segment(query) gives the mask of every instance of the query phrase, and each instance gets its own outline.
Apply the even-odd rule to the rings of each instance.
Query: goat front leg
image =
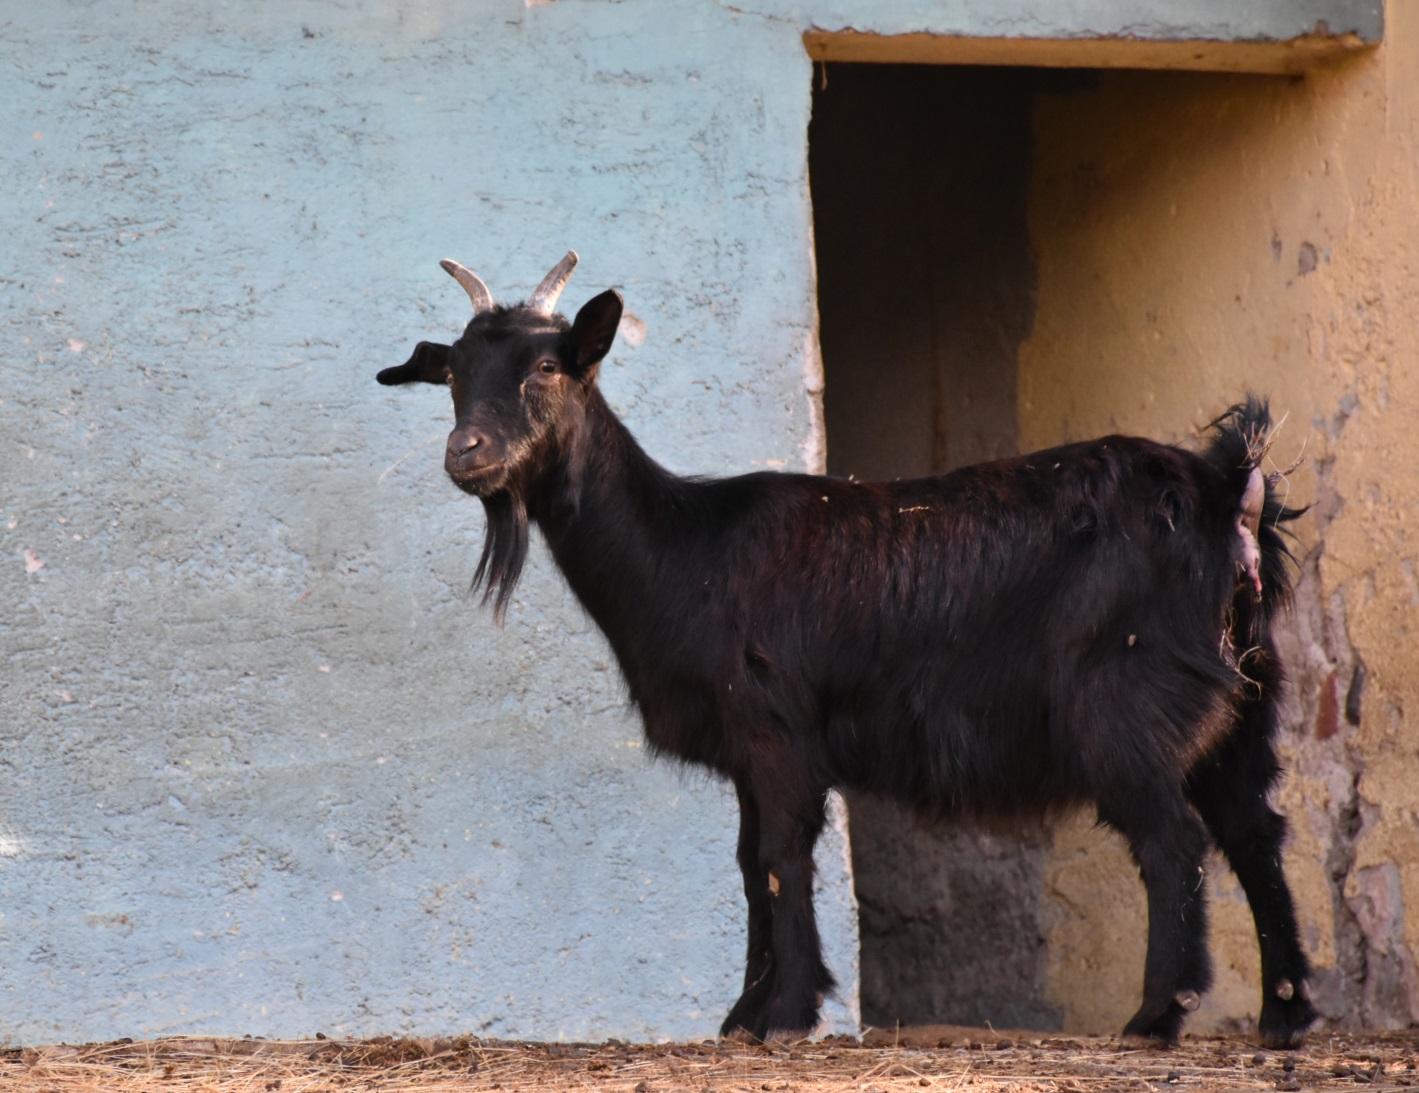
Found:
[[[745,849],[743,817],[757,816],[757,857],[741,859],[750,909],[750,958],[745,992],[725,1023],[726,1030],[760,1040],[797,1038],[808,1035],[817,1024],[824,994],[836,985],[823,960],[813,905],[813,850],[825,821],[826,788],[810,785],[804,776],[805,765],[776,755],[780,762],[765,761],[741,783],[741,854]],[[755,929],[767,924],[768,956],[762,957]],[[766,974],[754,975],[761,966]]]
[[[767,871],[760,860],[759,810],[747,781],[737,778],[735,783],[740,811],[740,823],[737,858],[742,874],[748,913],[747,953],[743,992],[732,1008],[720,1031],[721,1036],[761,1038],[765,1027],[764,1013],[773,989],[775,969],[772,938],[773,910]]]

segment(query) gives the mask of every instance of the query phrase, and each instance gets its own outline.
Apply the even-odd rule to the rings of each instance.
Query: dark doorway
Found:
[[[832,474],[882,479],[918,475],[1016,453],[1017,348],[1030,331],[1034,278],[1027,222],[1033,95],[1041,80],[1059,78],[1030,69],[842,64],[829,66],[827,85],[815,85],[809,152],[817,254],[828,468]],[[867,1024],[943,1022],[1057,1029],[1061,1014],[1046,998],[1042,876],[1049,839],[1042,832],[1005,836],[927,826],[891,804],[855,796],[849,799],[854,872],[860,909],[862,1013]]]

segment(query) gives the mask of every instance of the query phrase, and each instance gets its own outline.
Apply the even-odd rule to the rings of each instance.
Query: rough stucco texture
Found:
[[[1028,448],[1115,430],[1182,439],[1248,388],[1270,394],[1277,416],[1285,416],[1272,456],[1279,467],[1301,458],[1289,480],[1292,500],[1316,505],[1300,525],[1298,601],[1284,640],[1294,684],[1280,746],[1290,774],[1276,796],[1292,823],[1286,864],[1299,898],[1304,937],[1317,965],[1314,997],[1326,1017],[1348,1025],[1401,1026],[1419,1021],[1419,874],[1411,865],[1419,856],[1419,763],[1412,720],[1419,696],[1413,638],[1419,619],[1413,525],[1419,513],[1416,447],[1419,250],[1419,7],[1391,4],[1385,45],[1373,54],[1299,80],[1136,73],[1102,76],[1097,89],[1040,98],[1030,232],[1038,257],[1038,309],[1020,360],[1020,444]],[[1057,832],[1049,870],[1051,991],[1070,1028],[1107,1030],[1127,1018],[1142,969],[1144,901],[1121,843],[1080,823]],[[1256,946],[1244,900],[1221,862],[1211,868],[1218,983],[1192,1027],[1249,1026],[1259,1005]]]
[[[618,284],[646,329],[640,349],[621,344],[604,370],[603,388],[653,454],[682,472],[800,465],[813,425],[803,374],[815,358],[806,157],[809,69],[797,35],[738,20],[714,5],[369,4],[246,7],[12,5],[4,31],[6,255],[0,289],[0,597],[0,737],[0,1043],[207,1031],[269,1035],[455,1031],[542,1037],[711,1036],[738,991],[743,945],[733,796],[701,776],[646,761],[611,658],[539,548],[502,632],[466,593],[482,539],[482,510],[443,481],[439,459],[450,412],[443,392],[378,389],[374,371],[403,360],[417,339],[447,337],[466,321],[466,298],[435,262],[456,255],[506,297],[524,296],[569,244],[584,255],[566,303]],[[855,1029],[855,917],[841,836],[820,854],[823,927],[843,995],[828,1011],[834,1028]]]

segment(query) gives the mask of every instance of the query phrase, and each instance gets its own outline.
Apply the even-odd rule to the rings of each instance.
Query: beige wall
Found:
[[[1290,479],[1293,500],[1317,504],[1300,525],[1298,602],[1285,639],[1295,684],[1281,746],[1291,773],[1278,796],[1293,825],[1287,864],[1300,902],[1303,934],[1318,966],[1316,1002],[1333,1019],[1379,1026],[1419,1022],[1419,728],[1404,711],[1419,710],[1419,670],[1409,630],[1419,627],[1416,525],[1419,509],[1419,4],[1393,3],[1380,49],[1301,79],[1174,73],[1104,73],[1093,90],[1039,95],[1035,115],[1036,164],[1030,200],[1030,229],[1038,260],[1038,311],[1019,358],[1019,436],[1023,450],[1115,430],[1181,440],[1250,388],[1270,395],[1276,416],[1287,416],[1272,453],[1279,464],[1304,457]],[[1074,1030],[1118,1029],[1136,1004],[1143,959],[1143,891],[1119,841],[1080,822],[1057,832],[1046,881],[1051,995]],[[1228,870],[1211,869],[1217,986],[1191,1028],[1224,1028],[1254,1017],[1259,999],[1255,943],[1245,903]],[[1358,726],[1344,715],[1357,663],[1366,673]]]

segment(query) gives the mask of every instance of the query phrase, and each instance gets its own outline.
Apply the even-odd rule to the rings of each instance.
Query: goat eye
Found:
[[[538,368],[544,374],[552,374],[556,372],[558,367],[557,362],[551,359],[545,359],[539,362]]]

